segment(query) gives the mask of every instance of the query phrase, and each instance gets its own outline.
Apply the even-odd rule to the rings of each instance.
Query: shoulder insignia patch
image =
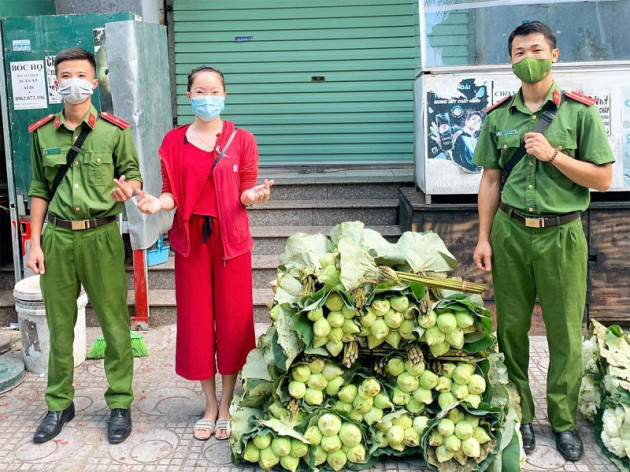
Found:
[[[486,109],[485,113],[487,114],[491,112],[512,98],[512,96],[509,96],[505,97],[498,102],[491,106]]]
[[[45,124],[52,120],[55,115],[51,114],[44,117],[33,123],[28,127],[28,132],[31,133],[33,132]]]
[[[129,127],[129,123],[118,117],[110,113],[106,112],[102,112],[100,116],[107,121],[115,125],[124,130],[128,128]]]
[[[571,91],[565,93],[566,97],[573,99],[571,100],[577,101],[588,106],[592,106],[596,103],[596,99],[579,93],[577,92]]]

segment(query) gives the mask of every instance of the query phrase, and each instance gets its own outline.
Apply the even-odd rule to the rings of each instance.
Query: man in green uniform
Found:
[[[74,326],[77,316],[77,298],[83,285],[99,320],[106,342],[104,366],[109,385],[104,397],[111,410],[107,437],[112,444],[124,441],[131,432],[131,415],[133,358],[130,339],[123,243],[116,223],[117,215],[123,211],[125,201],[142,185],[137,156],[127,123],[108,113],[99,115],[91,103],[92,92],[98,85],[93,54],[81,49],[67,49],[58,54],[55,61],[58,89],[64,100],[64,108],[60,113],[43,118],[29,127],[33,137],[32,171],[33,178],[29,192],[31,199],[31,244],[27,265],[35,274],[41,274],[40,283],[45,305],[50,336],[50,351],[47,387],[45,397],[49,410],[34,434],[33,442],[44,443],[59,434],[64,424],[74,418],[73,357]],[[59,171],[67,162],[71,147],[81,149],[64,173]],[[42,239],[41,234],[45,218],[48,223]],[[60,179],[57,187],[55,179],[58,174]],[[121,189],[114,183],[121,182]]]
[[[529,345],[528,336],[534,303],[538,294],[546,327],[550,358],[547,383],[548,414],[556,439],[557,450],[568,460],[579,461],[584,451],[576,426],[577,399],[581,380],[581,338],[586,289],[587,245],[578,214],[589,206],[589,188],[605,191],[611,186],[613,156],[602,121],[592,98],[566,91],[566,98],[553,80],[551,70],[559,55],[555,35],[549,27],[538,21],[520,25],[510,35],[508,45],[513,72],[523,82],[519,92],[490,108],[475,150],[473,162],[484,168],[479,190],[479,238],[473,257],[479,270],[492,271],[495,293],[498,341],[511,377],[522,395],[522,434],[525,451],[529,453],[536,447],[533,428],[534,406],[528,380]],[[515,165],[501,193],[502,170],[523,142],[525,149],[522,159]],[[558,112],[543,134],[532,131],[545,111]]]

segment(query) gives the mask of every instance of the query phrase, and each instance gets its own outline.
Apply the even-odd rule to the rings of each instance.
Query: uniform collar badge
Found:
[[[92,128],[93,128],[96,122],[96,115],[92,113],[90,113],[88,120],[88,125]]]
[[[60,125],[60,115],[58,115],[55,117],[54,126],[55,131],[58,130],[58,129]]]

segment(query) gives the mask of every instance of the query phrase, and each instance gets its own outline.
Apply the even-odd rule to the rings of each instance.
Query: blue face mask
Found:
[[[197,117],[204,121],[210,121],[217,117],[225,109],[225,97],[206,95],[199,97],[195,97],[191,99],[192,110]]]

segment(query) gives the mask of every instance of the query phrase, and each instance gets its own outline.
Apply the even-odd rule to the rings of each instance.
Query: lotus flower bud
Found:
[[[405,369],[405,365],[404,361],[400,358],[395,357],[390,359],[387,363],[386,369],[389,374],[395,377],[401,374]]]
[[[438,382],[436,386],[434,388],[436,391],[441,392],[450,391],[452,386],[452,382],[451,379],[442,376],[438,378]]]
[[[418,433],[412,428],[411,427],[407,429],[406,429],[404,433],[405,434],[404,441],[404,445],[408,447],[418,447],[420,444],[420,437]]]
[[[327,385],[325,390],[327,395],[334,396],[336,396],[343,385],[345,380],[341,377],[337,377],[330,381],[329,381]]]
[[[377,317],[376,313],[372,310],[368,308],[368,312],[362,317],[360,319],[361,325],[365,328],[370,328],[373,324],[376,321]]]
[[[453,372],[452,378],[454,382],[463,385],[467,385],[474,371],[474,365],[473,368],[473,372],[470,371],[469,364],[459,363],[456,368]]]
[[[404,320],[403,314],[392,309],[391,309],[384,315],[384,320],[387,325],[391,329],[395,329],[399,328]]]
[[[337,396],[342,402],[350,404],[353,402],[358,393],[358,387],[353,384],[349,384],[342,387]]]
[[[337,415],[329,413],[324,413],[318,420],[318,426],[320,430],[324,436],[332,436],[337,435],[342,425],[341,418]]]
[[[362,432],[360,427],[353,423],[344,422],[341,426],[339,432],[339,436],[343,444],[348,447],[353,447],[361,443],[362,439]]]
[[[455,425],[455,432],[454,430],[455,435],[463,441],[464,440],[472,437],[473,429],[471,425],[465,420],[460,422]]]
[[[325,368],[326,362],[323,358],[319,357],[318,357],[314,359],[308,364],[312,374],[318,374],[322,373],[324,368]]]
[[[372,397],[364,397],[359,392],[353,401],[353,406],[356,411],[362,414],[366,413],[373,408],[373,401]]]
[[[306,392],[306,384],[297,381],[293,381],[289,383],[288,389],[289,393],[293,398],[300,399],[304,398],[304,396]]]
[[[318,276],[319,280],[326,285],[334,287],[339,283],[340,279],[341,272],[333,265],[328,265],[330,266],[325,267],[322,271]]]
[[[449,411],[447,417],[452,420],[454,424],[456,424],[465,419],[466,419],[466,416],[463,411],[457,408],[454,408]]]
[[[342,311],[333,311],[335,312],[330,312],[327,317],[327,320],[331,328],[339,328],[344,325],[343,324],[345,320],[345,316],[344,318]]]
[[[323,309],[320,307],[317,308],[307,313],[307,317],[309,320],[314,322],[323,318]]]
[[[448,450],[444,445],[437,447],[435,451],[437,460],[439,463],[443,463],[449,461],[453,456],[453,451]]]
[[[445,334],[440,330],[438,326],[433,327],[428,329],[425,333],[425,338],[428,345],[431,346],[435,344],[439,344],[445,341]]]
[[[445,312],[438,315],[437,320],[437,325],[440,330],[445,334],[450,333],[457,328],[457,322],[455,317],[453,313],[449,312]]]
[[[335,266],[338,253],[334,252],[332,253],[328,253],[321,257],[319,260],[320,265],[324,268],[328,266]]]
[[[354,334],[358,333],[362,330],[361,329],[357,323],[353,320],[349,320],[345,319],[343,324],[342,326],[342,330],[344,334]]]
[[[491,441],[491,437],[489,435],[483,427],[477,426],[479,427],[474,428],[472,437],[480,444],[484,444],[487,442]]]
[[[466,465],[467,461],[467,457],[461,449],[460,450],[454,453],[453,455],[453,459],[457,461],[458,463],[462,465]]]
[[[397,387],[393,389],[392,401],[394,404],[399,406],[403,406],[407,404],[410,398],[410,394],[402,391]]]
[[[398,349],[402,338],[400,334],[397,330],[391,330],[387,336],[385,337],[385,341],[391,346],[395,349]]]
[[[456,368],[456,364],[452,363],[443,363],[442,366],[442,375],[447,378],[452,379],[452,377],[453,373]]]
[[[324,346],[328,341],[328,337],[324,337],[314,336],[313,339],[313,346],[314,348],[318,348]]]
[[[406,414],[402,414],[402,415],[392,419],[392,425],[400,426],[403,430],[405,430],[411,427],[412,427],[413,421],[410,415]]]
[[[464,329],[470,327],[474,324],[474,316],[468,312],[464,311],[456,311],[455,315],[458,327]]]
[[[309,379],[307,383],[308,387],[312,389],[317,390],[323,391],[326,387],[328,382],[322,374],[318,373],[319,374],[312,374]]]
[[[435,357],[439,357],[445,354],[449,351],[451,346],[448,342],[444,341],[443,342],[431,345],[430,348],[431,353]]]
[[[387,432],[387,430],[393,426],[393,424],[391,420],[387,420],[389,421],[379,421],[377,424],[377,429],[378,431]]]
[[[310,425],[307,429],[303,437],[312,445],[319,445],[323,437],[322,433],[318,426],[314,425]]]
[[[452,393],[448,392],[443,392],[438,395],[438,403],[441,409],[444,410],[448,409],[448,407],[452,404],[457,402],[457,399]]]
[[[348,414],[353,410],[352,403],[348,404],[341,401],[342,400],[337,400],[333,406],[332,410],[337,411],[344,412]]]
[[[377,312],[375,313],[379,316],[384,316],[389,310],[391,306],[390,307],[390,303],[388,300],[384,299],[385,300],[373,300],[372,305],[371,303],[372,308]]]
[[[350,419],[358,423],[360,423],[364,421],[364,415],[353,408],[350,413],[348,415]]]
[[[336,341],[330,340],[326,345],[326,349],[334,356],[336,356],[340,354],[343,349],[343,342],[340,341],[342,340]]]
[[[466,415],[465,418],[471,425],[473,428],[473,429],[479,426],[479,418],[478,416],[470,415]]]
[[[399,426],[393,425],[386,433],[387,440],[390,446],[400,445],[404,443],[403,442],[405,437],[405,433],[403,429]]]
[[[407,372],[404,372],[398,376],[396,380],[396,384],[401,391],[408,393],[412,392],[419,388],[419,382],[417,378]]]
[[[374,349],[385,342],[385,338],[381,339],[376,338],[370,331],[370,333],[367,337],[368,341],[368,345],[369,349]]]
[[[373,407],[373,408],[364,414],[363,415],[363,421],[369,425],[371,425],[381,420],[383,416],[383,410],[377,407]]]
[[[434,447],[438,447],[442,445],[444,441],[444,439],[442,435],[436,430],[438,429],[434,429],[430,434],[428,440],[430,446]]]
[[[313,327],[313,331],[315,336],[322,337],[327,337],[330,332],[331,328],[330,324],[328,322],[324,317],[314,322]]]
[[[414,365],[408,360],[406,360],[404,366],[405,364],[405,370],[411,374],[412,375],[417,377],[421,375],[425,370],[425,366],[424,362],[420,362],[420,363]]]
[[[445,437],[453,435],[455,426],[453,422],[449,419],[448,418],[444,418],[439,421],[437,428],[440,434]]]
[[[282,416],[287,415],[287,417],[290,413],[286,408],[282,407],[278,401],[274,401],[268,408],[269,411],[275,418],[280,419]],[[291,391],[290,384],[289,385],[289,392]],[[256,461],[258,460],[254,461],[252,462],[258,462]]]
[[[341,311],[345,304],[343,300],[342,296],[335,292],[331,292],[326,300],[325,305],[331,312]]]
[[[383,319],[379,317],[373,324],[370,329],[374,337],[379,340],[384,339],[390,332],[389,328]]]
[[[409,300],[406,296],[402,295],[397,297],[392,297],[389,299],[391,307],[392,308],[396,311],[402,313],[406,311],[409,306]]]
[[[259,450],[252,441],[248,441],[248,442],[243,455],[244,460],[254,463],[259,461],[260,457],[260,452]]]
[[[465,341],[464,333],[461,328],[457,328],[449,333],[445,335],[445,341],[456,349],[462,349],[464,345]]]
[[[305,383],[309,380],[311,373],[310,368],[306,365],[302,364],[294,367],[292,371],[292,375],[293,379],[299,382]]]
[[[403,339],[408,340],[415,340],[414,328],[415,330],[415,323],[410,320],[404,320],[398,330],[398,332]]]
[[[375,438],[376,442],[379,444],[379,448],[384,448],[388,446],[389,444],[385,432],[381,431],[380,431],[376,433]]]
[[[259,465],[262,469],[269,470],[273,467],[279,463],[279,456],[276,455],[271,446],[270,446],[260,451]]]
[[[332,436],[324,436],[321,441],[320,445],[327,453],[331,453],[336,451],[340,449],[342,444],[340,439],[338,435]]]
[[[329,361],[325,363],[324,369],[321,372],[327,381],[330,381],[340,376],[344,373],[343,369],[333,362]]]
[[[426,315],[420,314],[418,317],[418,324],[423,328],[428,330],[436,325],[437,319],[437,314],[434,310],[430,310]]]
[[[374,377],[370,377],[363,380],[361,387],[362,392],[363,396],[369,397],[373,397],[377,395],[381,390],[381,386],[379,382]]]
[[[358,315],[358,311],[354,308],[350,308],[344,305],[341,310],[343,315],[346,320],[350,320],[354,318]]]
[[[428,370],[425,370],[420,377],[419,382],[420,380],[420,386],[425,389],[429,390],[435,388],[437,385],[439,380],[437,375],[432,372]]]
[[[469,457],[476,458],[480,457],[480,445],[478,441],[471,437],[466,439],[462,440],[462,445],[461,447],[463,452]]]
[[[347,462],[347,456],[343,451],[339,450],[332,453],[329,453],[327,457],[327,462],[331,468],[335,471],[339,471],[339,470],[343,469]]]
[[[326,452],[323,449],[320,445],[315,445],[310,448],[311,454],[315,459],[315,466],[320,465],[325,462],[326,462],[327,456]]]
[[[307,404],[312,405],[321,405],[323,402],[323,391],[317,390],[311,388],[307,388],[305,393],[304,400]]]
[[[425,404],[417,401],[415,398],[411,397],[405,406],[406,409],[411,413],[419,413],[423,411],[425,407]]]
[[[451,392],[458,400],[462,400],[463,399],[469,394],[468,387],[465,385],[461,385],[457,383],[453,383],[451,390]]]
[[[280,463],[283,468],[292,472],[296,472],[296,470],[299,464],[299,458],[294,457],[290,455],[289,456],[285,456],[280,458]]]
[[[375,396],[373,402],[375,407],[384,410],[382,409],[389,408],[394,408],[394,406],[389,397],[387,393],[383,391],[381,391]]]
[[[477,374],[473,374],[470,379],[468,386],[469,392],[476,395],[479,395],[485,392],[486,388],[486,382],[483,376]]]
[[[364,463],[365,461],[366,452],[365,448],[362,443],[350,448],[346,453],[348,461],[354,463]]]
[[[444,439],[444,446],[449,450],[453,452],[458,452],[461,448],[461,440],[454,434]]]
[[[291,451],[291,439],[287,437],[274,437],[271,443],[271,447],[273,451],[277,456],[281,457],[289,455]]]
[[[431,404],[433,400],[432,394],[431,390],[420,387],[414,391],[413,394],[413,398],[417,401],[424,404]]]
[[[427,416],[418,416],[413,419],[412,427],[417,431],[419,435],[422,435],[427,426],[429,419]]]
[[[469,403],[472,407],[473,408],[478,408],[481,402],[481,396],[479,395],[474,394],[470,394],[463,400]]]
[[[271,446],[272,437],[270,433],[266,433],[266,434],[254,436],[253,441],[253,442],[257,449],[262,450],[267,448]]]

